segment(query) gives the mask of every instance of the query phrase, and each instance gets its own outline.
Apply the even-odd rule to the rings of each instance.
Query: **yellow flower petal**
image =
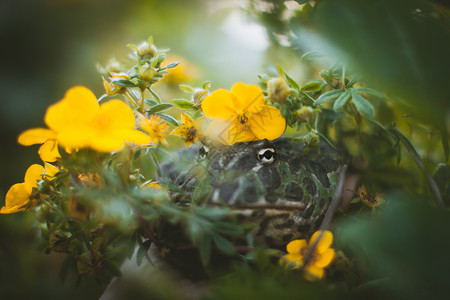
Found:
[[[30,194],[31,196],[32,189],[33,187],[37,187],[37,182],[42,179],[42,175],[46,173],[45,172],[44,167],[38,164],[33,164],[27,169],[24,180],[26,190],[29,196]]]
[[[303,266],[303,256],[302,256],[298,254],[287,254],[283,256],[282,259],[280,263],[286,266],[289,266],[294,268],[295,269],[299,268]]]
[[[284,118],[281,114],[279,110],[275,107],[267,105],[264,105],[262,109],[250,119],[249,118],[249,123],[251,130],[257,138],[257,140],[266,139],[273,140],[281,136],[284,132],[286,128],[286,122]]]
[[[1,208],[0,213],[5,214],[13,213],[18,212],[24,210],[22,207],[27,204],[30,200],[30,193],[28,192],[28,188],[26,183],[17,183],[12,186],[8,191],[5,198],[5,206]]]
[[[42,145],[38,151],[38,153],[41,159],[45,162],[53,162],[57,160],[60,156],[59,150],[58,149],[56,140],[46,140]]]
[[[118,132],[108,132],[98,131],[92,130],[91,135],[92,133],[92,138],[88,142],[88,147],[97,151],[102,152],[111,152],[118,151],[122,149],[126,142],[126,137],[124,133]]]
[[[68,90],[62,100],[54,104],[48,108],[44,119],[49,128],[58,132],[69,126],[73,126],[76,124],[85,124],[90,122],[94,116],[98,114],[100,109],[97,99],[91,91],[85,87],[77,86]]]
[[[45,167],[45,173],[48,175],[47,178],[52,178],[59,172],[59,168],[53,165],[46,162],[44,163]]]
[[[323,268],[320,268],[314,265],[309,265],[305,267],[304,272],[304,278],[310,281],[314,281],[322,279],[324,275],[324,271]]]
[[[184,125],[182,125],[173,130],[170,134],[172,135],[181,136],[185,136],[187,132],[186,126]]]
[[[260,111],[265,102],[264,95],[259,87],[255,85],[247,85],[241,82],[237,82],[239,83],[234,84],[230,92],[237,97],[237,102],[235,108],[238,110],[242,110],[247,112],[254,113]]]
[[[243,125],[239,123],[234,123],[226,130],[228,131],[223,134],[228,137],[227,144],[231,145],[237,142],[242,142],[253,141],[258,140],[258,139],[252,131],[244,125]]]
[[[307,246],[307,244],[306,240],[302,239],[303,240],[294,240],[287,244],[286,249],[288,253],[293,254],[300,254],[301,250],[305,247]]]
[[[239,104],[237,98],[230,92],[223,89],[220,89],[213,92],[208,96],[203,99],[201,107],[206,117],[211,118],[229,119],[232,118],[236,111]]]
[[[100,106],[100,114],[95,118],[97,125],[108,130],[117,128],[124,129],[133,129],[135,125],[135,119],[134,114],[131,108],[123,102],[119,100],[112,100],[105,103]]]
[[[122,135],[125,139],[127,141],[134,144],[141,145],[145,145],[150,143],[150,137],[144,133],[138,130],[132,129],[126,129],[118,131],[118,134]]]
[[[316,260],[314,262],[315,265],[320,268],[323,268],[327,266],[331,263],[335,256],[335,250],[331,248],[327,248],[323,253],[319,254],[316,256]]]
[[[194,122],[192,118],[190,117],[192,116],[190,116],[184,112],[182,112],[181,117],[183,123],[188,127],[194,126]]]
[[[42,128],[33,128],[25,131],[20,134],[18,138],[18,143],[25,146],[29,146],[35,144],[41,144],[50,139],[55,139],[57,134],[53,131],[48,129]]]
[[[320,240],[317,245],[315,251],[319,253],[322,253],[328,249],[332,243],[333,239],[333,236],[331,232],[327,230],[324,231],[316,231],[312,236],[309,242],[309,246],[313,245],[319,236],[321,232],[323,232],[323,235],[322,235]]]
[[[59,144],[65,148],[69,153],[73,150],[77,150],[81,148],[88,147],[90,144],[90,142],[93,138],[93,134],[92,129],[89,125],[80,126],[76,126],[67,127],[62,130],[58,133],[57,139]]]

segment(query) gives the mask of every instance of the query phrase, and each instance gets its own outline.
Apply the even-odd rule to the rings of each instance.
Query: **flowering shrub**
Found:
[[[236,143],[276,139],[283,135],[305,145],[300,156],[311,151],[322,151],[324,143],[339,149],[354,173],[359,173],[356,180],[364,182],[359,190],[346,188],[350,195],[342,210],[360,213],[376,207],[384,210],[380,190],[392,181],[381,167],[385,161],[401,161],[401,144],[410,153],[414,161],[423,171],[431,187],[437,206],[443,206],[439,188],[448,193],[448,184],[443,180],[436,182],[426,171],[414,147],[394,125],[382,125],[383,113],[393,110],[386,102],[386,96],[356,80],[357,76],[347,71],[344,64],[336,64],[318,74],[316,79],[300,84],[279,65],[277,71],[259,75],[259,85],[237,82],[228,90],[219,88],[210,92],[211,82],[207,81],[197,88],[183,84],[192,79],[179,62],[167,60],[167,51],[158,49],[151,38],[138,46],[131,45],[131,64],[113,62],[100,68],[105,94],[97,98],[87,87],[76,86],[68,90],[62,99],[49,107],[44,117],[47,128],[32,128],[19,134],[18,141],[23,146],[42,144],[37,152],[46,167],[34,164],[26,172],[24,182],[13,185],[7,193],[0,213],[8,214],[26,211],[34,213],[39,224],[47,253],[58,252],[67,254],[62,274],[72,271],[80,277],[94,277],[103,282],[109,282],[113,276],[121,275],[120,264],[138,248],[136,259],[139,264],[145,259],[151,262],[148,251],[152,244],[158,248],[162,257],[169,257],[178,251],[196,249],[203,267],[214,269],[216,256],[236,259],[246,262],[248,267],[267,268],[269,258],[291,268],[277,269],[274,274],[300,268],[308,281],[327,279],[331,282],[353,267],[342,251],[330,248],[334,237],[330,230],[316,231],[309,240],[286,240],[286,254],[282,251],[254,244],[252,236],[246,234],[252,225],[239,223],[231,206],[208,206],[212,187],[206,185],[191,192],[187,188],[160,179],[161,165],[169,161],[177,142],[170,135],[181,137],[186,148],[216,142],[224,149]],[[188,99],[172,99],[154,89],[154,85],[169,85],[172,90],[175,84],[192,96]],[[448,174],[448,168],[441,166],[441,174]],[[199,172],[199,177],[208,177],[206,173]],[[336,178],[325,174],[330,182]],[[327,267],[331,274],[324,275]]]

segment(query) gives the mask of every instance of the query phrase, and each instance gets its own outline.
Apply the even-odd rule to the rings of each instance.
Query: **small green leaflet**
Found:
[[[375,118],[375,110],[372,104],[366,99],[357,93],[356,92],[352,92],[352,96],[353,102],[356,108],[360,114],[366,118],[371,119]]]
[[[169,103],[160,103],[162,104],[158,104],[152,107],[147,111],[150,113],[154,113],[163,111],[171,108],[173,105]]]
[[[342,109],[350,98],[351,94],[351,92],[350,90],[346,90],[345,92],[340,95],[334,103],[333,108],[334,111],[338,111]]]
[[[174,105],[181,109],[192,109],[194,105],[193,103],[187,100],[181,99],[177,99],[179,100],[173,100]]]
[[[314,105],[320,104],[330,100],[332,100],[341,95],[344,91],[343,89],[338,89],[340,90],[332,90],[327,92],[323,94],[317,99],[315,100]]]

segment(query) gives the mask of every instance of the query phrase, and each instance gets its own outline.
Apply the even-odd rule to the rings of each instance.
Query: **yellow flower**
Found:
[[[32,194],[33,188],[37,187],[38,181],[42,179],[42,175],[46,173],[43,166],[36,164],[32,164],[27,170],[25,175],[24,182],[15,184],[10,188],[6,195],[5,200],[5,206],[1,208],[0,213],[5,214],[14,213],[25,210],[32,205],[30,198]]]
[[[212,120],[210,126],[212,131],[215,136],[221,139],[223,143],[231,145],[236,142],[244,142],[265,139],[272,140],[277,138],[283,134],[286,126],[286,122],[278,109],[273,106],[266,105],[264,96],[260,88],[254,85],[249,85],[239,82],[232,87],[231,92],[223,89],[217,90],[203,100],[201,107],[206,117]]]
[[[294,268],[299,268],[304,267],[304,275],[305,279],[312,281],[323,278],[324,274],[324,268],[331,263],[335,256],[335,251],[330,246],[333,240],[333,234],[327,230],[325,231],[316,231],[312,236],[308,244],[305,240],[295,240],[290,242],[286,247],[288,254],[284,255],[280,262],[287,266],[291,266]],[[315,244],[317,240],[317,244],[307,264],[305,266],[305,257],[311,249],[311,246]],[[317,238],[322,234],[320,240]]]
[[[382,195],[378,193],[374,195],[375,194],[371,194],[367,193],[366,189],[364,185],[360,185],[362,186],[358,189],[358,193],[361,200],[364,204],[370,207],[375,207],[380,205],[383,201]]]
[[[187,114],[183,112],[181,116],[183,124],[171,132],[172,136],[173,135],[181,136],[184,140],[187,149],[190,146],[197,140],[199,132],[198,128],[191,117]]]
[[[64,147],[69,152],[83,148],[90,148],[102,152],[108,152],[117,151],[121,149],[127,141],[141,145],[149,142],[149,137],[139,131],[134,129],[135,123],[134,113],[131,108],[119,100],[112,100],[106,103],[99,105],[95,96],[90,90],[81,86],[69,89],[66,93],[64,98],[60,101],[48,108],[45,117],[45,122],[50,129],[37,128],[24,132],[19,138],[20,144],[29,145],[43,142],[45,143],[51,141],[55,143],[52,149],[57,148],[55,142]]]
[[[160,142],[167,145],[165,138],[167,136],[169,128],[168,124],[162,120],[159,116],[155,115],[151,115],[150,119],[146,118],[143,114],[137,113],[138,121],[138,125],[143,131],[149,135],[151,143],[157,144]]]
[[[42,144],[38,151],[39,155],[44,162],[53,162],[57,160],[60,156],[58,149],[58,145],[56,139],[57,133],[51,130],[42,128],[33,128],[25,131],[19,135],[18,139],[18,143],[25,146],[29,146],[35,144]]]

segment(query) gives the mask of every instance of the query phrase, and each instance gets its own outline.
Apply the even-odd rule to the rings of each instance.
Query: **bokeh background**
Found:
[[[127,44],[140,42],[152,35],[158,48],[170,48],[171,52],[182,59],[195,76],[189,84],[196,86],[207,80],[212,81],[212,89],[223,88],[229,89],[234,82],[258,83],[257,74],[271,72],[274,63],[281,63],[297,81],[312,79],[311,68],[301,66],[299,56],[310,50],[321,51],[329,58],[343,61],[373,87],[387,93],[401,104],[399,114],[404,111],[411,126],[417,134],[412,139],[420,154],[431,153],[431,157],[425,162],[431,174],[435,172],[437,163],[447,164],[438,135],[448,136],[450,129],[450,58],[449,6],[443,1],[405,0],[358,1],[354,0],[324,1],[312,17],[292,25],[294,38],[286,42],[286,24],[277,13],[267,13],[263,4],[260,15],[246,13],[243,7],[253,1],[208,0],[4,0],[0,2],[0,132],[2,144],[0,151],[0,204],[11,184],[21,182],[28,165],[40,162],[36,146],[22,147],[15,142],[18,134],[25,129],[44,126],[43,117],[48,106],[62,98],[66,90],[75,85],[85,85],[100,97],[103,93],[102,81],[96,70],[96,63],[105,64],[115,56],[121,61],[129,51]],[[389,271],[393,276],[392,286],[381,283],[382,288],[397,286],[397,297],[418,296],[415,289],[406,292],[412,285],[435,291],[437,296],[450,295],[450,291],[442,290],[449,278],[450,262],[450,234],[447,216],[408,204],[416,195],[395,193],[388,196],[401,202],[385,214],[388,221],[382,226],[359,223],[342,227],[355,247],[361,247],[366,255],[378,258],[372,261],[374,272],[382,278]],[[0,216],[0,298],[27,299],[31,294],[38,298],[54,299],[67,298],[98,298],[102,290],[95,282],[84,282],[80,288],[75,288],[73,278],[63,285],[57,278],[62,257],[44,255],[30,214]],[[421,138],[433,134],[435,138],[428,150]],[[183,91],[172,90],[173,98],[183,97]],[[295,5],[306,1],[280,1]],[[449,177],[445,177],[443,185],[448,187]],[[422,272],[418,278],[413,275],[417,269]],[[410,178],[421,177],[420,172],[415,173]],[[252,282],[264,292],[265,287]],[[366,252],[368,244],[373,251]],[[410,180],[411,187],[417,183]]]

